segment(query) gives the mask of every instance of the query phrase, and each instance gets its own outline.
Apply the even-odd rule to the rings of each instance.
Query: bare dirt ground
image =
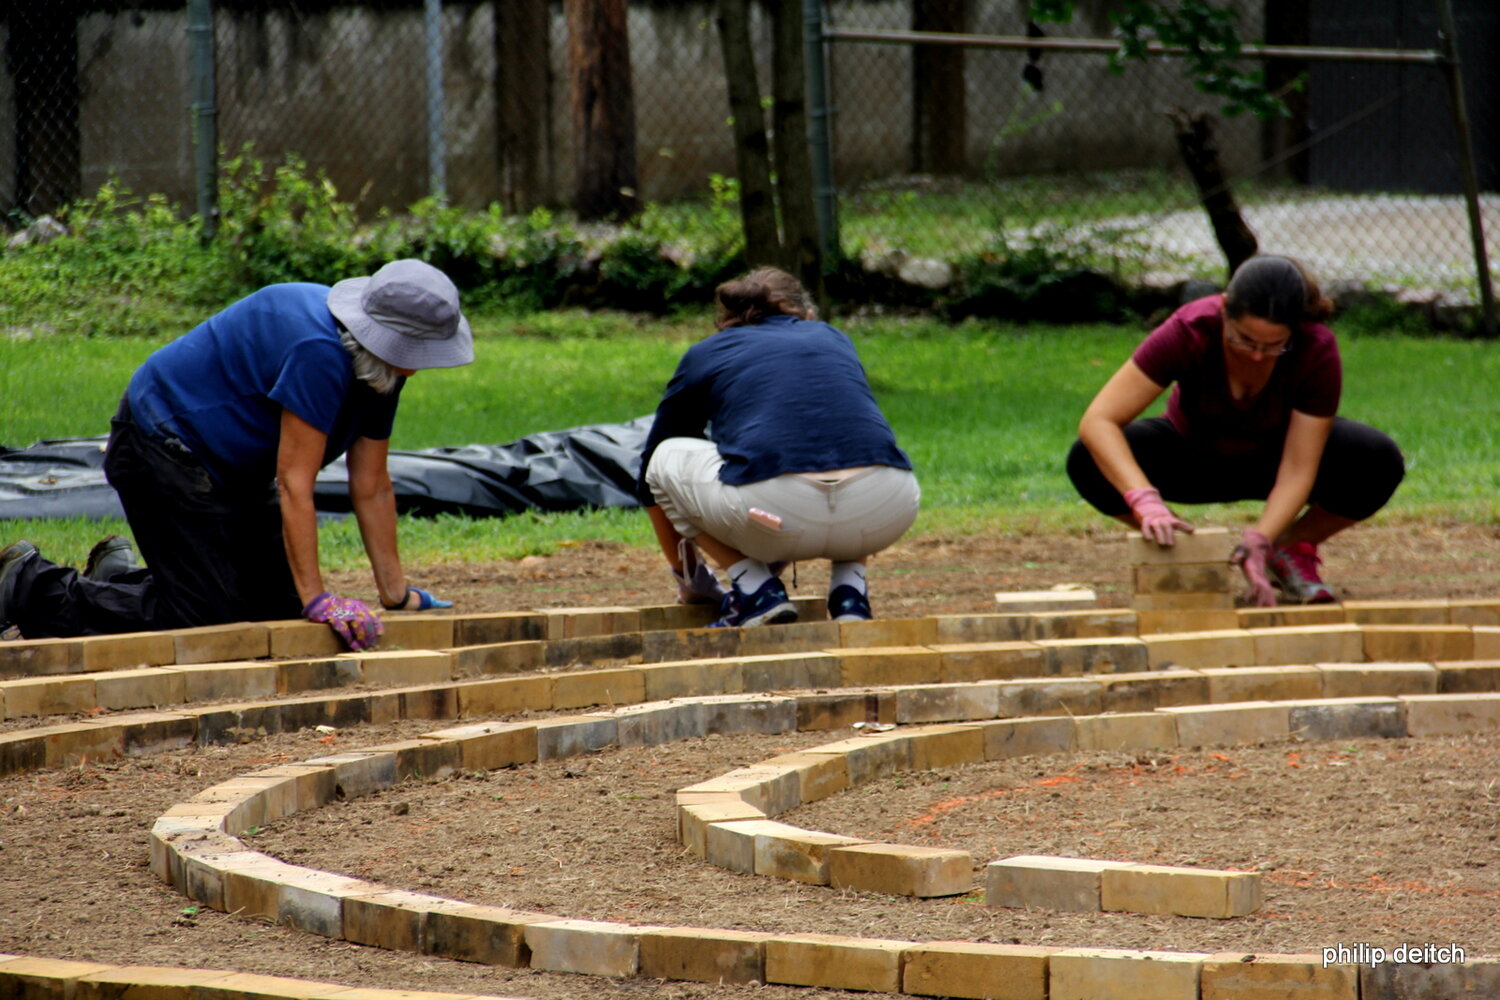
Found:
[[[792,813],[786,820],[806,827],[885,841],[945,845],[970,851],[978,864],[1015,853],[1052,853],[1257,870],[1267,879],[1267,905],[1251,917],[1224,922],[1122,914],[1065,914],[992,909],[976,894],[945,900],[892,899],[726,873],[684,856],[672,836],[671,791],[727,769],[844,734],[714,738],[420,783],[290,819],[251,837],[256,847],[285,858],[424,892],[566,915],[638,922],[825,932],[923,940],[961,938],[1065,946],[1092,944],[1205,951],[1304,951],[1335,944],[1458,943],[1472,954],[1500,954],[1500,853],[1500,737],[1265,745],[1152,756],[1092,754],[1029,758],[881,781]],[[406,723],[331,734],[298,733],[240,746],[196,749],[0,779],[0,952],[112,962],[235,969],[346,984],[528,997],[811,998],[859,995],[788,988],[608,980],[485,967],[364,948],[194,907],[155,880],[146,866],[146,832],[156,815],[203,788],[256,767],[408,736],[434,726]],[[876,612],[886,617],[989,610],[995,592],[1077,583],[1096,588],[1104,604],[1128,603],[1122,534],[1108,529],[1096,534],[906,541],[871,565]],[[1326,577],[1349,598],[1491,597],[1500,574],[1500,546],[1492,526],[1446,525],[1358,528],[1327,548]],[[471,610],[661,602],[673,596],[664,571],[652,553],[590,542],[523,564],[413,570],[412,577]],[[826,568],[803,566],[797,592],[820,594]],[[360,574],[335,583],[357,593]]]

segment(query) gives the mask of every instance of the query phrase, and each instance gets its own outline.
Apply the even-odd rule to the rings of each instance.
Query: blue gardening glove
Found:
[[[355,599],[344,598],[330,592],[323,592],[309,602],[303,610],[303,617],[310,621],[327,624],[350,650],[358,652],[372,649],[383,632],[383,625],[379,617],[365,604]]]
[[[452,608],[454,603],[439,599],[424,589],[413,587],[408,587],[401,600],[393,604],[381,603],[386,611],[409,610],[425,611],[437,608]],[[416,595],[418,599],[417,607],[411,610],[407,606],[412,595]]]

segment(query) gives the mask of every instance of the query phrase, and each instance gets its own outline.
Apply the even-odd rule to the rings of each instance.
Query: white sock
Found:
[[[745,558],[731,565],[726,571],[733,584],[742,593],[748,595],[754,593],[773,576],[765,562],[749,558]]]
[[[829,586],[830,593],[841,586],[851,586],[863,595],[867,595],[867,585],[865,575],[865,565],[861,562],[834,562],[831,566],[831,576]]]

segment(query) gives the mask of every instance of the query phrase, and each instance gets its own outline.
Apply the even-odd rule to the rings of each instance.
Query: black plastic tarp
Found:
[[[645,416],[624,423],[588,426],[535,434],[507,444],[454,446],[414,451],[391,451],[388,464],[400,512],[423,516],[451,513],[480,517],[505,515],[525,510],[554,511],[639,505],[634,492],[640,453],[653,418]],[[0,518],[123,517],[118,500],[101,471],[105,437],[41,441],[25,449],[0,448]],[[346,470],[341,459],[320,472],[314,493],[319,511],[332,514],[349,512]]]

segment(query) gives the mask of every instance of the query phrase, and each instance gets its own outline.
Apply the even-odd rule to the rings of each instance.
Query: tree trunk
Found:
[[[81,141],[79,121],[79,87],[77,14],[71,5],[39,3],[16,3],[12,9],[5,55],[6,66],[14,83],[15,119],[14,207],[31,217],[53,211],[78,197],[81,192]]]
[[[825,303],[822,256],[816,218],[810,153],[807,133],[806,80],[802,5],[800,0],[769,0],[773,21],[773,120],[775,132],[774,150],[783,237],[784,266],[799,278],[821,308]]]
[[[1288,153],[1309,138],[1309,101],[1306,86],[1290,89],[1292,84],[1308,72],[1308,63],[1301,60],[1276,59],[1267,61],[1265,68],[1267,90],[1281,96],[1290,113],[1289,117],[1267,119],[1263,125],[1264,156],[1269,159],[1287,155],[1276,170],[1280,176],[1305,184],[1309,175],[1309,157],[1307,148]],[[1266,45],[1309,45],[1311,40],[1310,0],[1267,0],[1264,18]]]
[[[1257,237],[1244,221],[1219,158],[1214,116],[1204,111],[1193,112],[1179,108],[1166,113],[1175,128],[1178,147],[1198,189],[1201,203],[1208,215],[1217,240],[1226,258],[1230,275],[1247,259],[1258,251]]]
[[[575,208],[582,219],[624,221],[638,212],[635,122],[627,24],[627,0],[564,0],[569,40],[570,95],[574,136]]]
[[[924,45],[913,46],[912,152],[911,161],[913,172],[940,174],[961,174],[965,171],[967,141],[965,75],[965,50],[957,47]],[[967,31],[967,0],[913,0],[912,30],[960,33]]]
[[[497,127],[501,203],[508,212],[524,213],[553,199],[551,115],[552,85],[549,57],[549,21],[547,0],[503,0],[495,5],[494,45],[497,65]]]
[[[727,89],[733,128],[746,261],[750,267],[780,262],[783,258],[771,180],[770,153],[749,25],[749,0],[718,0],[716,14],[725,68]]]

